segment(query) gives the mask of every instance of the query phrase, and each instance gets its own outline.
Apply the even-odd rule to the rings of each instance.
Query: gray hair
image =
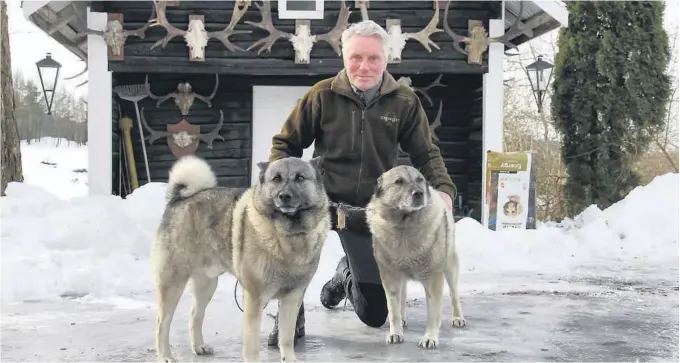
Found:
[[[344,30],[341,36],[341,42],[343,51],[344,51],[344,47],[354,36],[376,36],[381,39],[385,57],[387,58],[389,51],[388,34],[382,27],[372,20],[365,20],[352,24],[345,30]]]

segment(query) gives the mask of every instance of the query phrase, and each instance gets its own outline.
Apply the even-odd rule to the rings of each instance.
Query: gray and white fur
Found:
[[[458,289],[459,261],[455,246],[455,226],[453,217],[439,193],[427,183],[422,174],[412,166],[400,165],[382,174],[377,181],[375,190],[371,200],[367,206],[367,222],[373,237],[373,250],[387,298],[389,330],[386,341],[389,345],[404,342],[403,329],[406,324],[405,313],[408,281],[419,281],[426,291],[427,319],[425,334],[417,346],[428,349],[438,348],[439,342],[444,281],[448,283],[450,293],[453,317],[452,326],[461,327],[466,324],[461,307]]]
[[[328,209],[328,201],[316,160],[309,162],[293,157],[257,164],[260,168],[259,183],[249,188],[232,188],[218,187],[214,173],[207,162],[193,155],[183,157],[174,164],[170,172],[168,184],[167,204],[151,249],[151,257],[158,308],[155,336],[158,361],[174,362],[169,340],[171,322],[181,296],[188,282],[192,298],[190,325],[190,338],[193,351],[199,355],[213,355],[213,348],[205,344],[202,329],[206,308],[214,295],[220,274],[228,273],[236,277],[244,288],[243,355],[245,361],[259,361],[260,331],[263,309],[270,300],[279,298],[279,346],[282,361],[295,361],[293,345],[296,318],[304,293],[317,269],[323,244],[331,227]]]

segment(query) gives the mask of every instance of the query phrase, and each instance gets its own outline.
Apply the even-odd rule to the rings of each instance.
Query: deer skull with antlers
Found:
[[[483,55],[491,43],[496,42],[504,44],[511,48],[516,48],[517,46],[509,42],[509,37],[520,29],[520,19],[523,12],[524,1],[520,1],[519,13],[511,27],[500,37],[490,38],[483,26],[474,26],[469,32],[469,36],[462,36],[455,33],[450,27],[448,23],[448,13],[450,4],[449,0],[445,8],[443,27],[445,31],[453,40],[453,47],[459,52],[468,56],[468,64],[482,64]],[[459,43],[465,43],[465,49],[461,48]]]
[[[172,92],[164,96],[159,96],[155,95],[151,92],[149,83],[148,82],[148,74],[145,79],[145,84],[147,92],[150,98],[157,100],[157,107],[169,98],[174,98],[175,105],[179,108],[183,116],[188,115],[189,110],[193,104],[195,99],[199,99],[204,102],[210,107],[212,107],[211,100],[215,97],[219,84],[219,76],[216,74],[215,86],[213,91],[210,96],[203,96],[192,91],[192,85],[188,82],[182,82],[177,85],[177,92]]]
[[[406,41],[410,39],[417,40],[428,52],[432,51],[431,46],[439,50],[441,48],[429,38],[433,34],[444,30],[437,28],[439,20],[439,0],[434,0],[435,6],[435,10],[432,18],[425,28],[415,33],[403,33],[401,29],[401,19],[387,19],[386,22],[388,37],[388,44],[389,48],[388,63],[399,63],[401,60],[401,54],[406,44]],[[357,1],[357,4],[361,10],[362,20],[368,20],[367,0]]]
[[[144,107],[140,111],[140,117],[142,124],[149,134],[146,138],[151,145],[158,139],[164,137],[171,137],[174,144],[181,148],[185,148],[198,140],[206,143],[208,148],[212,149],[214,140],[217,139],[224,141],[224,138],[218,134],[223,125],[224,119],[222,110],[220,110],[220,118],[218,123],[213,130],[208,133],[200,133],[200,127],[193,127],[184,120],[179,123],[182,124],[189,125],[186,127],[176,127],[183,130],[172,132],[168,126],[168,131],[160,131],[152,129],[148,124],[144,116]]]
[[[155,1],[157,16],[156,22],[150,26],[161,26],[166,29],[167,35],[163,38],[152,45],[151,50],[160,45],[165,48],[170,40],[177,36],[183,36],[190,51],[190,61],[203,61],[205,58],[205,49],[210,38],[215,38],[219,40],[231,51],[242,49],[232,44],[228,39],[231,35],[238,34],[245,34],[251,32],[244,30],[233,30],[238,22],[245,13],[250,4],[250,0],[245,1],[236,1],[230,22],[224,30],[215,32],[207,32],[205,29],[204,15],[190,15],[188,30],[182,30],[175,27],[167,21],[166,12],[167,1]],[[245,4],[243,9],[238,8],[241,4]]]
[[[124,29],[123,24],[123,14],[117,13],[109,13],[106,27],[103,31],[86,28],[86,30],[77,34],[77,38],[81,38],[90,35],[95,35],[102,36],[110,51],[110,53],[115,60],[122,60],[124,46],[128,37],[136,36],[144,40],[146,31],[150,26],[150,22],[154,17],[155,12],[153,7],[152,9],[149,21],[143,26],[137,29],[131,30]],[[76,16],[81,23],[86,24],[77,11],[76,10]]]
[[[281,38],[286,39],[292,44],[295,51],[295,64],[309,64],[311,51],[315,43],[319,41],[324,41],[331,45],[335,52],[341,56],[340,41],[342,31],[347,27],[350,13],[343,0],[340,12],[334,28],[327,33],[318,35],[311,34],[311,27],[308,20],[300,20],[296,21],[295,34],[284,32],[279,30],[274,27],[271,16],[271,6],[269,0],[263,0],[263,5],[254,4],[259,9],[261,16],[261,21],[257,23],[250,21],[244,22],[269,32],[269,36],[259,40],[250,46],[247,50],[250,50],[259,46],[258,55],[266,48],[271,53],[271,48],[276,41]]]

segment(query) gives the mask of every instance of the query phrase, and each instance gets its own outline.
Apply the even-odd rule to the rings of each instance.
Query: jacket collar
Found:
[[[353,90],[345,69],[343,68],[331,82],[331,90],[335,92],[349,97],[358,101],[360,101]],[[382,77],[382,82],[378,94],[374,97],[374,101],[383,96],[399,89],[401,85],[400,85],[388,71],[384,71]]]

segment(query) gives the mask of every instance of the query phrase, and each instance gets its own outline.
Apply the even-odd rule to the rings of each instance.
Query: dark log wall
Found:
[[[109,69],[114,72],[113,84],[143,84],[145,75],[149,74],[153,92],[157,94],[172,92],[180,81],[189,81],[197,92],[207,95],[211,93],[216,73],[220,75],[220,86],[211,108],[196,99],[187,119],[191,124],[201,125],[203,132],[208,132],[218,121],[220,108],[224,111],[225,123],[220,133],[226,141],[215,140],[212,151],[201,141],[196,154],[209,160],[217,172],[220,186],[246,186],[250,184],[252,105],[252,85],[311,85],[319,80],[336,74],[342,67],[341,57],[335,54],[330,46],[323,42],[316,43],[310,55],[310,64],[295,64],[293,47],[287,40],[279,39],[269,52],[244,51],[230,52],[216,38],[209,41],[203,62],[189,62],[189,50],[181,36],[176,37],[164,48],[149,49],[153,44],[167,33],[161,26],[147,29],[146,38],[128,37],[122,61],[109,60]],[[447,88],[435,87],[429,91],[433,105],[421,98],[432,123],[437,113],[439,100],[443,100],[442,124],[436,131],[447,168],[459,191],[463,208],[460,212],[466,214],[471,211],[474,218],[479,219],[481,200],[481,166],[482,75],[486,70],[486,66],[468,64],[465,55],[456,52],[451,45],[451,38],[443,30],[430,36],[440,48],[428,53],[417,41],[409,40],[402,53],[402,63],[388,65],[388,69],[395,77],[410,76],[415,87],[424,87],[443,73],[442,82]],[[426,26],[434,12],[432,1],[372,1],[368,10],[369,17],[384,27],[388,18],[401,19],[402,32],[417,32]],[[181,29],[186,29],[190,14],[204,15],[208,32],[223,29],[231,17],[235,1],[180,1],[178,6],[168,6],[167,17],[171,23]],[[488,18],[498,18],[499,3],[484,1],[458,1],[452,3],[448,21],[452,29],[460,34],[466,33],[468,19],[482,20],[488,29]],[[123,13],[126,30],[141,27],[149,18],[152,1],[108,1],[91,3],[94,11]],[[164,137],[151,144],[146,143],[152,182],[165,182],[174,158]],[[167,100],[157,109],[155,101],[148,98],[139,102],[149,123],[154,129],[165,130],[166,124],[179,122],[182,116],[172,100]],[[245,49],[260,39],[267,36],[266,32],[244,23],[247,19],[258,23],[262,17],[254,4],[237,25],[236,30],[251,30],[250,34],[235,35],[230,38],[234,44]],[[141,186],[148,182],[133,103],[120,100],[121,113],[135,120],[132,136],[138,177]],[[312,34],[328,32],[335,24],[340,6],[340,1],[326,1],[324,20],[311,20]],[[118,105],[114,102],[113,146],[114,194],[118,194]],[[295,20],[277,19],[278,0],[271,2],[273,23],[279,30],[293,32]],[[345,1],[352,12],[348,22],[353,23],[362,19],[354,0]],[[442,28],[444,13],[442,5],[438,27]],[[402,163],[408,163],[408,158],[402,158]]]
[[[217,94],[211,101],[211,108],[200,100],[195,100],[185,119],[192,125],[199,125],[203,134],[213,130],[220,118],[220,109],[224,115],[224,123],[219,133],[225,140],[215,139],[212,149],[208,148],[206,143],[200,142],[195,154],[208,160],[217,175],[219,184],[223,186],[246,186],[250,184],[251,127],[252,119],[252,89],[249,77],[221,76]],[[176,90],[177,84],[184,81],[190,82],[194,91],[207,96],[212,93],[215,82],[215,75],[149,74],[149,82],[152,92],[157,95],[165,95]],[[150,128],[165,132],[167,124],[179,123],[183,118],[172,97],[157,107],[157,101],[147,97],[139,102],[139,107]],[[167,182],[169,169],[176,158],[172,153],[166,137],[161,137],[151,144],[146,140],[146,150],[152,182]],[[137,172],[140,186],[148,183],[143,149],[141,143],[134,103],[122,100],[120,103],[123,114],[132,118],[135,122],[131,133]],[[145,74],[133,73],[114,73],[115,84],[144,84]],[[144,128],[144,136],[148,138],[149,132]],[[114,131],[119,126],[115,124]]]
[[[155,42],[165,36],[166,30],[159,26],[147,29],[145,39],[132,36],[127,39],[123,61],[110,61],[111,71],[132,72],[224,73],[261,75],[279,75],[286,72],[301,75],[326,75],[336,73],[342,66],[341,57],[325,42],[316,42],[310,56],[310,64],[300,65],[294,63],[294,51],[291,43],[284,39],[278,39],[269,52],[265,50],[258,55],[257,50],[230,52],[217,39],[210,39],[205,51],[205,62],[189,62],[189,50],[181,36],[174,37],[165,48],[150,49]],[[390,65],[392,71],[412,74],[423,73],[456,73],[481,74],[486,70],[485,66],[467,64],[466,56],[453,50],[451,38],[442,30],[430,36],[440,48],[428,53],[416,40],[408,40],[402,54],[402,63]],[[433,1],[383,1],[371,0],[368,11],[369,18],[386,27],[386,19],[401,19],[402,32],[417,32],[426,26],[434,14]],[[222,30],[229,23],[235,1],[180,1],[178,6],[168,6],[166,14],[169,22],[179,29],[187,29],[189,15],[204,15],[207,31]],[[477,1],[459,1],[451,3],[448,22],[452,29],[460,34],[467,34],[468,19],[483,20],[488,29],[488,19],[496,13],[497,2]],[[130,29],[140,28],[148,20],[152,6],[151,1],[112,1],[92,3],[95,11],[124,14],[125,28]],[[259,22],[261,17],[257,7],[252,5],[235,28],[239,30],[247,30],[251,33],[234,35],[229,39],[237,46],[246,49],[258,40],[267,36],[267,32],[245,23],[245,21]],[[340,1],[326,1],[324,20],[311,20],[312,34],[325,33],[334,27],[340,8]],[[273,24],[281,31],[294,32],[295,19],[278,19],[278,1],[271,0]],[[351,12],[348,22],[353,23],[361,20],[361,15],[353,0],[345,1]],[[444,4],[441,4],[439,28],[444,20]]]
[[[454,202],[459,214],[467,214],[471,209],[473,214],[478,211],[481,189],[477,191],[476,184],[479,180],[481,173],[481,168],[478,174],[472,171],[477,164],[481,165],[481,153],[481,141],[478,142],[470,138],[476,128],[472,125],[476,110],[481,110],[481,94],[477,95],[474,91],[482,86],[482,77],[474,75],[444,75],[440,81],[447,87],[434,87],[428,92],[433,102],[433,106],[421,95],[421,101],[426,110],[430,123],[434,123],[439,109],[439,101],[443,101],[441,121],[441,126],[435,128],[434,133],[439,140],[434,143],[440,148],[447,170],[458,190],[459,198]],[[417,87],[426,86],[436,79],[438,75],[420,75],[413,78],[413,85]],[[411,165],[411,161],[407,154],[400,153],[399,163]]]

